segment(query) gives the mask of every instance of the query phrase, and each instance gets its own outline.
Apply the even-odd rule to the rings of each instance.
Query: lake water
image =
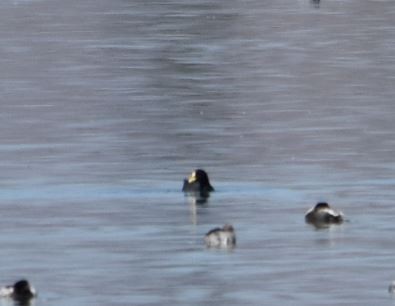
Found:
[[[180,0],[158,1],[136,0],[2,0],[0,4],[0,234],[0,281],[3,286],[25,276],[40,291],[34,306],[140,305],[395,305],[395,299],[386,290],[395,276],[395,137],[395,3],[391,0],[264,0],[234,1]],[[205,205],[196,205],[181,193],[182,181],[196,167],[207,169],[216,190]],[[304,212],[318,201],[327,201],[345,213],[350,222],[318,231],[304,222]],[[228,222],[235,226],[238,244],[234,250],[207,249],[202,239],[206,231]],[[10,305],[10,301],[2,300],[0,305]]]

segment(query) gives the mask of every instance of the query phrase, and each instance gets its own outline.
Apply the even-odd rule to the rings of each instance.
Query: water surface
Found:
[[[0,3],[0,206],[2,211],[0,226],[0,282],[7,285],[22,277],[28,278],[40,293],[35,305],[279,305],[391,305],[395,302],[387,292],[388,284],[395,278],[393,224],[395,189],[394,139],[395,7],[392,1],[321,0],[233,1],[20,0],[5,0]],[[183,178],[196,167],[206,168],[216,189],[206,205],[197,206],[180,192]],[[342,225],[318,231],[304,223],[303,213],[318,201],[328,201],[345,213],[350,221]],[[205,249],[202,238],[207,230],[231,222],[236,229],[238,244],[233,251]]]

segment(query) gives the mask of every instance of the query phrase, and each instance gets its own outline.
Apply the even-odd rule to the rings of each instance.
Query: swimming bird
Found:
[[[210,192],[214,191],[214,189],[210,183],[208,175],[204,170],[200,169],[195,169],[192,173],[188,178],[189,179],[184,179],[184,181],[182,191],[188,193],[198,193],[202,196],[204,197],[208,197]]]
[[[310,0],[312,5],[316,8],[319,8],[320,6],[320,0]]]
[[[4,287],[0,288],[0,297],[7,297],[19,302],[21,304],[25,304],[27,303],[33,298],[37,295],[36,290],[31,286],[27,280],[23,279],[18,281],[13,285],[11,285]]]
[[[392,281],[388,288],[388,291],[393,294],[395,294],[395,281]]]
[[[344,220],[344,216],[342,212],[332,209],[328,203],[324,202],[320,202],[306,212],[305,219],[306,222],[318,226],[327,226],[331,224],[341,224]]]
[[[220,228],[215,228],[211,230],[206,234],[204,238],[205,242],[208,247],[234,247],[236,244],[236,237],[234,229],[232,225],[227,224]]]

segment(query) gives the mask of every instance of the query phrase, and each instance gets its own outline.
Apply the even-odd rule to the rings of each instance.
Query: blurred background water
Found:
[[[0,280],[4,286],[24,276],[40,291],[34,305],[288,305],[395,305],[386,288],[395,276],[394,260],[395,130],[395,3],[389,0],[263,0],[231,1],[181,0],[158,1],[134,0],[2,0],[0,4],[0,234]],[[197,166],[207,170],[216,189],[205,206],[197,206],[181,193],[182,181]],[[324,230],[317,230],[305,224],[303,213],[318,201],[328,201],[346,214],[350,222]],[[202,236],[210,229],[231,222],[236,229],[238,244],[233,251],[205,249]]]

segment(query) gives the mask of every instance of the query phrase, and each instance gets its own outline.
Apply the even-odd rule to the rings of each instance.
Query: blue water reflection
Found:
[[[0,251],[1,283],[8,284],[22,277],[28,278],[40,292],[34,305],[235,305],[279,304],[284,305],[382,305],[394,303],[386,288],[395,277],[392,268],[394,248],[393,233],[394,197],[394,131],[395,9],[392,1],[291,0],[267,1],[207,1],[5,0],[0,3],[0,93],[0,194],[1,220]],[[304,211],[319,201],[327,201],[343,211],[350,222],[319,231],[304,223]],[[195,168],[207,169],[216,190],[202,206],[181,192],[183,177]],[[202,238],[209,229],[231,222],[237,231],[237,247],[231,251],[206,249]]]

